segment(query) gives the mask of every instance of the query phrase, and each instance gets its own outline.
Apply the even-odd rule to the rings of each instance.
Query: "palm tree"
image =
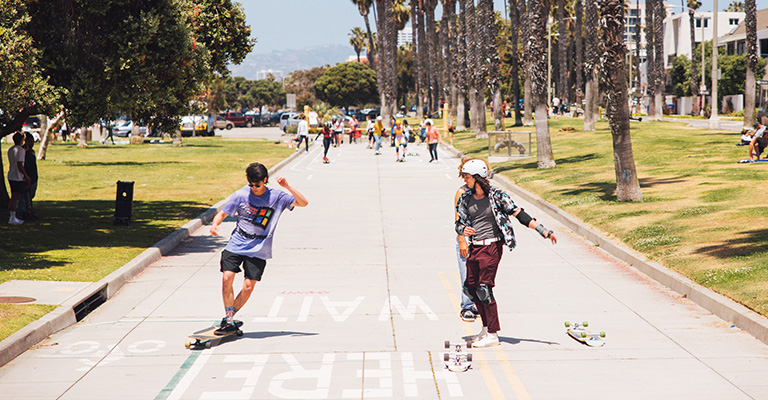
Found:
[[[522,126],[522,121],[520,113],[520,105],[519,101],[520,97],[519,66],[519,43],[520,21],[520,15],[519,11],[518,0],[509,0],[510,24],[510,45],[512,86],[512,98],[514,110],[515,126]],[[520,1],[524,4],[524,0]]]
[[[556,166],[553,155],[549,131],[547,109],[547,59],[546,55],[547,41],[547,21],[551,6],[551,0],[532,0],[529,4],[530,15],[529,22],[531,28],[526,41],[530,42],[529,53],[530,64],[529,68],[531,79],[532,98],[535,108],[535,117],[537,148],[537,162],[539,168],[552,168]]]
[[[757,60],[756,45],[757,41],[756,30],[756,7],[755,0],[745,0],[745,15],[747,67],[746,75],[745,96],[745,105],[743,121],[744,127],[749,128],[756,121],[755,110],[755,98],[756,90],[755,71],[757,67]]]
[[[656,104],[654,100],[656,88],[655,81],[656,70],[655,65],[655,50],[654,41],[655,37],[653,28],[654,20],[653,15],[655,11],[654,0],[647,0],[646,3],[646,59],[647,94],[649,98],[648,111],[648,119],[653,119],[656,113]]]
[[[608,116],[613,142],[617,200],[622,201],[642,201],[642,197],[636,171],[631,143],[629,120],[629,109],[627,98],[624,33],[624,15],[623,0],[603,0],[601,9],[602,37],[605,48],[603,60],[603,74],[608,104]]]
[[[414,79],[417,111],[416,112],[419,119],[423,116],[423,97],[421,93],[423,86],[422,72],[423,66],[421,59],[421,48],[423,45],[423,41],[419,37],[419,32],[423,32],[419,27],[421,26],[423,19],[423,15],[420,10],[419,1],[417,0],[410,0],[412,25],[413,51],[413,59]]]
[[[585,97],[586,103],[584,113],[584,131],[594,131],[597,117],[599,87],[598,83],[600,62],[599,57],[601,53],[599,39],[596,33],[598,30],[597,0],[585,0],[586,4],[585,11],[585,32],[587,32],[586,39],[586,53],[584,73],[585,73],[586,89]]]
[[[533,106],[531,84],[531,74],[525,72],[524,85],[524,103],[523,126],[533,126]],[[530,58],[530,43],[527,39],[530,35],[531,25],[529,22],[524,24],[520,24],[521,28],[521,39],[523,51],[523,64],[529,72],[532,61]],[[531,14],[532,6],[528,7],[525,0],[519,0],[518,5],[518,16],[528,22],[531,20]],[[534,0],[527,0],[529,3]]]
[[[395,28],[397,32],[404,29],[407,24],[410,18],[410,12],[409,8],[405,4],[405,0],[393,0],[393,12],[395,24]]]
[[[654,8],[654,32],[655,72],[655,95],[654,99],[655,103],[655,119],[660,121],[663,117],[663,99],[664,81],[666,76],[665,71],[665,56],[663,51],[664,33],[663,21],[665,17],[665,9],[663,4],[663,0],[653,0]]]
[[[437,38],[434,14],[435,8],[439,0],[421,0],[425,10],[426,28],[426,50],[427,54],[424,55],[427,62],[427,75],[428,111],[430,115],[435,112],[437,107],[439,93],[438,73],[437,68],[438,64],[437,55]]]
[[[484,44],[485,50],[485,58],[487,61],[487,85],[492,98],[494,125],[495,130],[500,131],[504,129],[503,122],[503,111],[501,105],[501,88],[500,63],[496,41],[497,34],[496,21],[493,4],[493,0],[478,0],[478,18],[480,18],[480,24],[485,28],[482,30],[484,34],[481,40]],[[482,121],[481,131],[485,131],[485,121]]]
[[[577,107],[581,105],[581,101],[583,97],[583,39],[582,35],[583,13],[583,8],[581,0],[575,0],[574,8],[576,20],[576,23],[574,27],[573,37],[575,53],[575,88],[574,99]]]
[[[376,53],[375,51],[376,47],[373,42],[373,38],[368,17],[369,11],[373,3],[373,0],[349,0],[358,7],[359,12],[363,17],[365,22],[366,30],[368,41],[368,52],[367,56],[369,65],[372,69],[376,70],[376,65],[375,61]]]
[[[357,61],[360,62],[360,54],[365,46],[366,37],[365,39],[366,33],[359,27],[354,27],[349,34],[350,39],[349,41],[357,55]]]
[[[749,12],[749,0],[747,0],[747,3],[745,7],[745,3],[737,0],[736,0],[731,3],[727,9],[728,12]]]
[[[443,12],[443,16],[441,22],[441,31],[445,37],[444,68],[444,82],[443,89],[446,91],[445,96],[448,106],[449,114],[455,116],[456,98],[456,70],[455,66],[456,54],[456,43],[455,16],[456,0],[442,0]]]
[[[468,45],[467,40],[467,25],[465,7],[466,0],[460,0],[460,7],[461,11],[457,19],[457,78],[456,127],[457,130],[466,130],[466,109],[467,91],[471,83],[471,76],[469,73],[469,64],[467,50]]]
[[[564,104],[568,103],[568,94],[567,85],[568,79],[567,54],[567,39],[566,32],[567,32],[565,16],[565,0],[558,0],[557,20],[558,26],[558,47],[556,61],[558,67],[558,76],[557,89],[556,93],[563,103]]]
[[[697,70],[697,63],[695,59],[695,29],[694,16],[695,12],[702,4],[696,0],[688,0],[689,24],[689,28],[692,52],[691,58],[690,81],[691,94],[693,98],[693,116],[698,115],[698,106],[699,86],[700,85]],[[703,44],[703,37],[702,42]]]

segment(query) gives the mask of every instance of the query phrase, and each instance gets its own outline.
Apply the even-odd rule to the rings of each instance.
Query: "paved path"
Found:
[[[309,207],[284,214],[277,232],[273,258],[247,306],[237,316],[245,321],[244,336],[203,351],[184,348],[187,335],[220,320],[222,313],[218,259],[227,238],[212,238],[205,227],[128,284],[117,295],[79,323],[56,334],[0,369],[0,399],[454,399],[768,399],[768,346],[669,291],[572,234],[531,205],[517,201],[549,227],[558,231],[560,241],[555,247],[532,231],[517,226],[518,249],[505,253],[498,276],[496,294],[501,314],[501,347],[474,350],[474,368],[466,373],[449,373],[442,365],[443,340],[457,340],[480,329],[480,322],[464,323],[458,317],[459,284],[452,227],[452,196],[459,185],[456,160],[443,154],[439,163],[428,163],[424,145],[411,150],[421,154],[397,164],[391,147],[378,157],[361,145],[346,145],[330,151],[331,164],[322,165],[319,145],[278,172],[309,198]],[[563,325],[565,320],[589,320],[593,329],[607,331],[606,346],[591,349],[566,336]],[[220,231],[229,232],[234,224],[228,220]]]

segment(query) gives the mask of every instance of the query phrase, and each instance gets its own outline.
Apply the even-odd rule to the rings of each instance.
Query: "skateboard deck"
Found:
[[[565,326],[567,329],[567,334],[576,340],[591,347],[602,347],[605,343],[602,339],[606,336],[605,332],[594,333],[587,330],[584,328],[588,327],[588,322],[584,321],[583,323],[574,323],[572,327],[571,323],[566,321]]]
[[[445,367],[452,372],[464,372],[470,369],[473,359],[472,354],[467,350],[472,347],[472,343],[468,341],[464,343],[452,343],[449,341],[444,341],[444,347],[450,351],[442,354]]]
[[[223,335],[215,335],[214,332],[219,328],[219,324],[210,327],[193,333],[193,334],[188,336],[195,340],[185,342],[185,348],[200,347],[210,348],[213,341],[222,339],[233,335],[242,336],[243,332],[239,328],[243,325],[243,321],[235,320],[235,324],[238,328],[237,330]]]

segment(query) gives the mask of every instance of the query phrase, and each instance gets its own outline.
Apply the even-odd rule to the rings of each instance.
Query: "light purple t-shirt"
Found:
[[[272,255],[272,244],[273,234],[280,216],[285,209],[293,210],[292,204],[295,200],[294,196],[284,191],[267,188],[267,192],[260,196],[254,195],[249,187],[245,186],[234,193],[222,210],[228,215],[237,215],[237,223],[225,250],[236,254],[263,259],[270,259]]]

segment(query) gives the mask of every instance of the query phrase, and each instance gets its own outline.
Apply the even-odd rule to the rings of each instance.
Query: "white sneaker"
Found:
[[[9,220],[9,224],[23,224],[24,222],[24,221],[14,217],[11,217]]]
[[[495,332],[493,333],[488,332],[485,336],[478,341],[473,343],[473,347],[483,348],[485,347],[498,346],[499,344],[498,333]]]
[[[477,334],[473,336],[472,335],[469,339],[472,343],[477,342],[484,338],[488,333],[487,331],[487,327],[484,326],[481,331]]]

